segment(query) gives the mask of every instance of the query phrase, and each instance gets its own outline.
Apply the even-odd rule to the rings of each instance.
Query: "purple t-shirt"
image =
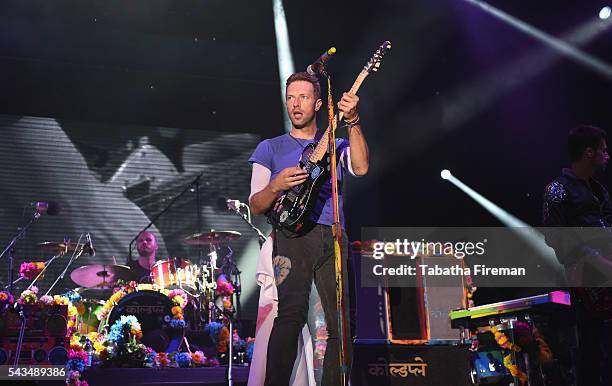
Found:
[[[250,163],[257,163],[267,168],[271,171],[271,179],[275,178],[284,168],[298,166],[304,148],[315,140],[311,139],[302,139],[291,137],[289,133],[269,139],[267,139],[259,143],[249,160]],[[333,213],[331,195],[331,182],[329,178],[322,186],[311,217],[314,222],[325,225],[332,225],[333,221]],[[348,150],[349,144],[348,140],[341,138],[336,138],[336,146],[338,159],[337,170],[339,197],[339,202],[340,222],[344,224],[343,208],[342,201],[342,182],[344,178],[345,168],[348,163]]]

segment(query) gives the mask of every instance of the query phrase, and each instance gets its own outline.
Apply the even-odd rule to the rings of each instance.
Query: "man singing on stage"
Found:
[[[278,297],[278,310],[269,339],[265,383],[269,385],[288,386],[296,356],[298,336],[307,319],[309,297],[313,279],[319,293],[325,314],[328,337],[323,369],[322,384],[336,386],[340,384],[338,313],[336,303],[335,267],[332,231],[333,215],[331,192],[331,181],[326,181],[319,192],[314,209],[310,214],[310,218],[316,225],[305,233],[293,237],[275,228],[273,260]],[[291,133],[262,141],[258,146],[249,160],[252,164],[252,178],[250,204],[252,212],[256,214],[266,213],[274,204],[279,194],[307,180],[307,172],[297,166],[304,148],[309,144],[319,140],[322,132],[317,129],[316,113],[322,106],[321,89],[317,78],[305,72],[292,74],[286,81],[286,108],[292,124]],[[337,174],[339,190],[339,206],[340,222],[344,222],[342,207],[341,185],[346,171],[355,176],[366,175],[369,166],[368,147],[362,132],[357,109],[359,99],[355,94],[344,93],[338,104],[338,109],[343,112],[349,139],[337,139],[336,146],[338,159]],[[346,239],[343,235],[342,258],[346,260]],[[350,364],[350,346],[344,356]]]

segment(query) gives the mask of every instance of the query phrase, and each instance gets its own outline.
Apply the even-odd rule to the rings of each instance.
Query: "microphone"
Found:
[[[235,210],[235,211],[239,210],[238,208],[242,206],[246,206],[247,205],[243,203],[238,200],[226,199],[226,204],[228,209],[231,210]]]
[[[91,256],[95,256],[96,252],[94,247],[90,233],[86,233],[86,246],[88,249],[88,254]]]
[[[60,204],[54,201],[38,201],[36,202],[30,202],[30,206],[34,207],[38,213],[51,215],[51,216],[59,214],[61,210]]]
[[[217,205],[216,205],[219,210],[232,210],[237,211],[239,207],[246,206],[246,204],[238,200],[234,200],[227,197],[221,196],[217,198]]]
[[[311,75],[321,74],[324,68],[324,64],[330,59],[330,57],[336,53],[336,47],[331,47],[325,52],[314,62],[307,67],[307,72]]]

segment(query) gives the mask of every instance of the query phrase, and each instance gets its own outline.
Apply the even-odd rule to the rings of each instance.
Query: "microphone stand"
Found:
[[[336,140],[335,134],[337,123],[344,116],[341,111],[337,117],[334,112],[334,106],[332,93],[331,78],[322,64],[321,70],[321,74],[325,76],[327,80],[328,90],[328,124],[330,129],[328,136],[328,151],[330,159],[330,165],[332,192],[333,223],[332,228],[332,233],[334,241],[335,267],[336,297],[336,304],[338,316],[337,322],[340,334],[339,361],[340,359],[340,385],[345,386],[348,380],[348,366],[346,359],[345,351],[350,343],[348,341],[346,320],[344,311],[345,307],[343,275],[344,269],[341,249],[342,227],[339,214],[339,201],[337,177]]]
[[[25,236],[27,230],[34,222],[40,218],[41,214],[38,210],[36,210],[27,224],[19,230],[18,234],[13,238],[0,254],[0,260],[8,251],[8,256],[9,262],[8,267],[8,271],[9,293],[13,294],[14,264],[14,248],[18,240],[19,240]]]
[[[233,326],[233,319],[232,310],[226,310],[223,306],[221,307],[215,306],[220,312],[223,315],[228,319],[229,338],[228,347],[228,363],[227,374],[228,386],[233,386]]]
[[[185,189],[173,198],[169,204],[160,212],[151,219],[148,225],[144,228],[131,240],[129,244],[128,259],[128,264],[132,259],[132,255],[133,243],[137,240],[140,235],[148,229],[165,213],[173,206],[175,202],[195,185],[199,195],[199,180],[205,172],[203,170],[193,181],[189,183]]]
[[[241,212],[240,213],[239,207],[231,208],[233,207],[228,207],[231,211],[235,213],[245,221],[258,235],[258,239],[260,246],[261,247],[266,240],[266,238],[260,230],[251,222],[250,209],[248,205],[246,204],[242,204],[239,206],[243,206],[247,208],[248,214],[248,215]]]

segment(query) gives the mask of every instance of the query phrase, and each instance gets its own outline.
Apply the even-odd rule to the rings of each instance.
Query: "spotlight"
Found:
[[[447,169],[445,169],[441,171],[440,175],[442,179],[447,180],[451,177],[451,172]]]
[[[610,6],[606,6],[602,8],[599,13],[599,18],[603,20],[607,20],[611,16],[612,12],[612,8]]]

